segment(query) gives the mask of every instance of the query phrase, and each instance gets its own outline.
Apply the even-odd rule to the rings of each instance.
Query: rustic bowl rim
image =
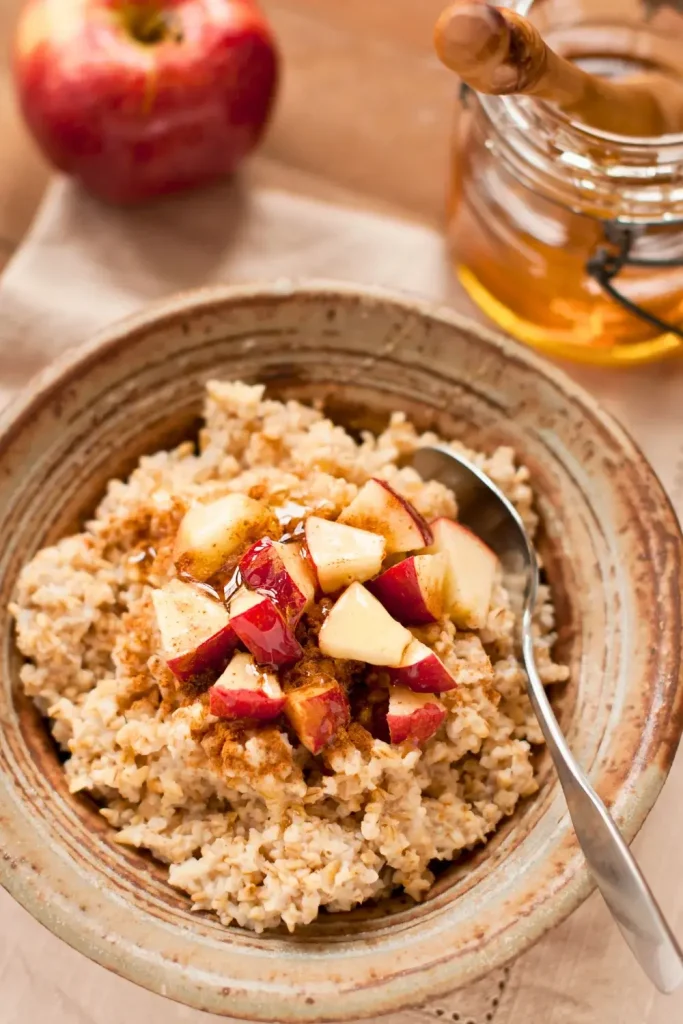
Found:
[[[63,352],[44,369],[38,372],[0,414],[0,461],[9,442],[20,433],[37,408],[71,381],[74,374],[83,374],[112,353],[124,348],[138,332],[161,326],[183,314],[197,313],[238,302],[316,297],[383,304],[434,321],[476,337],[554,384],[558,390],[587,409],[653,481],[657,508],[665,517],[675,542],[678,565],[683,551],[683,533],[668,495],[648,460],[624,427],[591,394],[559,368],[518,343],[443,304],[436,304],[393,289],[322,279],[283,279],[234,285],[218,285],[175,293],[100,330],[88,341]],[[30,881],[17,878],[6,858],[0,857],[0,883],[39,921],[78,951],[118,974],[159,994],[165,994],[163,980],[145,972],[143,965],[131,955],[123,963],[114,950],[109,958],[88,948],[75,916],[55,921],[44,904],[29,894]],[[622,830],[627,841],[632,840],[655,802],[671,767],[683,728],[683,678],[681,671],[683,636],[674,652],[678,682],[667,719],[658,730],[657,771],[646,776],[641,768],[642,788],[627,795]],[[488,970],[505,963],[567,917],[596,888],[583,864],[562,889],[551,913],[530,923],[524,935],[518,934],[508,951],[488,963]],[[425,990],[411,997],[402,986],[363,1008],[362,1018],[408,1008],[431,998]],[[283,1016],[284,1021],[350,1019],[341,1008],[340,1015]],[[207,1009],[190,996],[185,1005]],[[443,985],[433,994],[442,994],[449,989]],[[261,1010],[254,1019],[265,1020]],[[457,984],[466,984],[473,977],[467,977]]]

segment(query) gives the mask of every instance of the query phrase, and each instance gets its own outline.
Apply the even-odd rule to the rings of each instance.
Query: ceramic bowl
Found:
[[[554,693],[569,742],[628,839],[635,835],[663,784],[681,732],[681,537],[674,514],[652,470],[628,436],[586,393],[527,351],[454,314],[374,291],[322,284],[211,290],[178,298],[110,329],[87,347],[62,357],[3,418],[0,439],[0,811],[2,884],[41,922],[86,955],[136,983],[195,1007],[238,1018],[292,1022],[350,1019],[393,1011],[454,990],[515,956],[570,913],[590,893],[590,881],[548,758],[540,757],[541,792],[523,805],[487,846],[444,872],[422,905],[399,899],[349,914],[324,916],[300,932],[255,935],[191,912],[187,898],[167,885],[162,867],[118,846],[91,802],[68,795],[57,755],[42,721],[19,691],[17,654],[7,607],[20,568],[38,548],[75,529],[94,507],[109,478],[129,472],[139,455],[194,434],[205,379],[215,376],[265,382],[273,395],[325,398],[331,415],[352,428],[377,428],[392,409],[403,409],[420,424],[486,449],[510,443],[531,470],[544,526],[542,548],[558,603],[563,655],[571,666],[572,683]]]

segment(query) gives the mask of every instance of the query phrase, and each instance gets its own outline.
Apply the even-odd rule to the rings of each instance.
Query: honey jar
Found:
[[[621,365],[652,361],[683,350],[683,134],[639,138],[613,135],[571,120],[554,107],[531,97],[482,95],[463,88],[454,138],[448,228],[452,257],[461,283],[480,308],[508,333],[552,355],[590,363]],[[652,0],[512,0],[506,6],[533,19],[554,49],[589,71],[605,76],[665,75],[679,88],[683,78],[683,14]]]

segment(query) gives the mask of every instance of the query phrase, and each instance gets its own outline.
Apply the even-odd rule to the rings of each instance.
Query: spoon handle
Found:
[[[661,992],[670,993],[683,982],[683,954],[643,876],[634,858],[606,808],[577,763],[559,726],[536,668],[531,627],[531,609],[525,612],[523,631],[523,653],[530,684],[530,698],[557,770],[574,828],[593,878],[633,953],[647,975]]]

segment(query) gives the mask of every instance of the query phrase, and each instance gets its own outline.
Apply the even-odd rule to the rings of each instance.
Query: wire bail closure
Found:
[[[635,257],[631,254],[637,235],[635,228],[613,221],[606,221],[604,225],[605,240],[611,248],[606,245],[600,245],[586,263],[586,273],[593,278],[606,294],[624,309],[663,333],[669,333],[683,340],[683,327],[672,324],[650,313],[638,304],[631,301],[612,283],[624,267],[636,267],[658,269],[683,267],[683,259],[648,259]]]

